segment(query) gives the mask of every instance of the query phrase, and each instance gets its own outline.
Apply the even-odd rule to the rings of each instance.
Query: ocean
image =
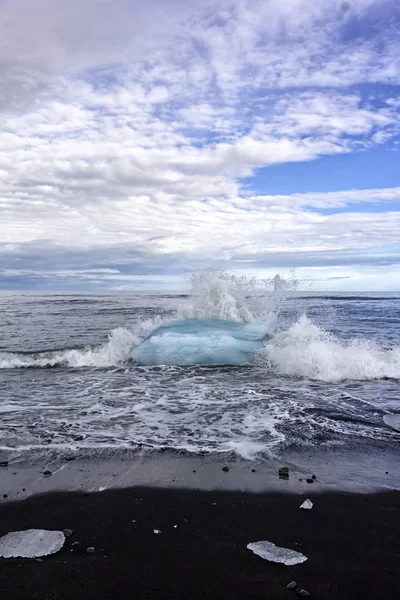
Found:
[[[314,469],[322,466],[342,478],[348,473],[383,484],[390,470],[390,487],[400,486],[400,293],[320,293],[291,291],[283,294],[259,293],[243,285],[228,289],[222,285],[216,290],[200,288],[191,294],[135,293],[119,291],[103,293],[4,292],[0,296],[0,459],[16,462],[36,462],[55,457],[122,457],[145,451],[207,456],[211,459],[258,463],[274,460]],[[267,325],[270,337],[251,363],[241,366],[138,366],[131,358],[133,349],[158,326],[183,315],[259,320]]]

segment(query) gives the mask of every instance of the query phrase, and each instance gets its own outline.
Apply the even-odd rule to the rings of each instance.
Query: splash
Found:
[[[287,281],[277,275],[272,279],[259,279],[242,275],[237,275],[211,269],[205,269],[192,274],[189,279],[190,304],[179,312],[178,318],[217,319],[238,322],[250,322],[257,321],[267,326],[270,331],[277,327],[279,314],[284,300],[298,287],[294,272]]]
[[[254,289],[255,281],[242,278],[236,278],[225,273],[211,270],[204,270],[192,274],[189,281],[190,285],[191,306],[182,310],[181,315],[183,318],[206,319],[214,319],[238,322],[250,322],[255,320],[254,316],[246,305],[246,293]]]
[[[341,340],[313,324],[305,314],[286,331],[279,333],[258,352],[257,363],[279,375],[306,378],[330,382],[345,380],[362,380],[387,378],[400,379],[400,348],[384,349],[372,341],[355,339],[349,341]]]

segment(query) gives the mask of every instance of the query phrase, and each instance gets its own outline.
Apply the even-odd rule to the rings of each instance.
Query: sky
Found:
[[[180,288],[188,273],[207,267],[264,278],[279,273],[285,278],[293,270],[304,289],[350,291],[400,291],[400,3],[396,0],[157,0],[0,0],[0,290],[119,290]]]

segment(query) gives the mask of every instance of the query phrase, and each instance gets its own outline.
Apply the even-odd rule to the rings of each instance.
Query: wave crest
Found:
[[[326,381],[381,379],[385,378],[400,379],[400,348],[386,349],[369,340],[363,340],[357,339],[348,341],[340,340],[312,323],[308,317],[304,315],[287,330],[276,335],[257,353],[257,361],[259,365],[269,368],[278,375],[294,376]]]

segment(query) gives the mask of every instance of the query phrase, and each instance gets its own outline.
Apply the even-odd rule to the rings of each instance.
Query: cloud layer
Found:
[[[268,167],[314,161],[322,157],[349,155],[380,147],[396,149],[400,125],[400,44],[397,33],[400,17],[395,1],[355,0],[351,3],[316,0],[213,2],[154,1],[146,4],[124,0],[53,3],[18,0],[6,5],[0,40],[0,108],[3,117],[0,132],[0,280],[4,287],[63,285],[101,284],[120,285],[147,276],[176,275],[205,265],[252,269],[352,267],[352,276],[366,268],[399,263],[400,188],[364,189],[361,173],[359,189],[273,195],[268,193]],[[267,169],[264,188],[256,191],[255,179],[260,169]]]

